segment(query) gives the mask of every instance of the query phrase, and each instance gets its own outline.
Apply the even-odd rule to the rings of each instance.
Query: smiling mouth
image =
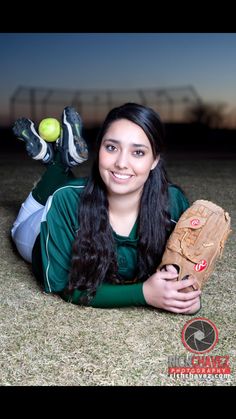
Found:
[[[117,173],[115,172],[111,172],[114,177],[118,179],[125,180],[126,180],[132,177],[134,175],[129,175]]]

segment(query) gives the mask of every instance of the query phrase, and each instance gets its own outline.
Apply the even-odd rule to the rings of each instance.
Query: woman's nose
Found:
[[[116,163],[115,161],[115,166],[123,169],[124,168],[128,168],[128,157],[126,152],[120,152],[117,156]]]

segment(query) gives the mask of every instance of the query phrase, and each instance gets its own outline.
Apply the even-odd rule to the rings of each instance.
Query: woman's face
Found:
[[[101,177],[107,188],[108,194],[118,194],[122,195],[137,192],[141,192],[151,170],[157,165],[159,158],[154,159],[150,142],[143,130],[137,124],[125,119],[121,119],[112,123],[105,134],[102,140],[99,152],[99,170]]]

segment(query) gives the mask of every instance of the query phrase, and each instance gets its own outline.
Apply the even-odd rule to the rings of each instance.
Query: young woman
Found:
[[[22,118],[15,122],[14,133],[25,142],[28,153],[35,159],[41,159],[46,164],[47,170],[22,206],[11,231],[13,240],[21,256],[32,264],[34,274],[41,283],[46,292],[58,293],[66,301],[98,307],[150,306],[176,313],[191,314],[199,310],[201,291],[182,292],[185,287],[193,285],[195,278],[177,282],[178,273],[173,265],[169,265],[162,272],[158,269],[167,239],[179,218],[189,205],[188,201],[180,189],[169,182],[162,159],[163,143],[163,125],[158,115],[150,108],[134,103],[128,103],[110,110],[98,134],[96,155],[89,178],[74,178],[71,168],[87,159],[88,155],[86,144],[81,136],[81,118],[73,108],[65,108],[62,118],[62,136],[57,142],[55,149],[39,137],[32,121]]]

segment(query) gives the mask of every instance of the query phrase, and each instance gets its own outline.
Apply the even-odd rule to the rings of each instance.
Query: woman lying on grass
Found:
[[[13,130],[17,137],[24,141],[29,155],[37,160],[42,160],[47,170],[23,204],[11,231],[13,240],[21,256],[32,265],[34,274],[47,293],[56,293],[69,302],[97,307],[150,306],[176,313],[191,314],[199,311],[201,291],[182,292],[184,288],[194,284],[195,278],[177,282],[178,273],[173,265],[168,265],[165,271],[157,270],[168,238],[180,216],[188,208],[189,203],[181,190],[169,182],[162,159],[163,141],[163,125],[157,113],[148,107],[133,103],[127,103],[109,112],[99,132],[95,158],[89,178],[76,178],[70,169],[88,159],[88,150],[85,142],[81,136],[82,123],[79,114],[71,107],[65,107],[62,117],[62,136],[54,143],[45,142],[38,134],[32,121],[22,118],[16,121]]]

